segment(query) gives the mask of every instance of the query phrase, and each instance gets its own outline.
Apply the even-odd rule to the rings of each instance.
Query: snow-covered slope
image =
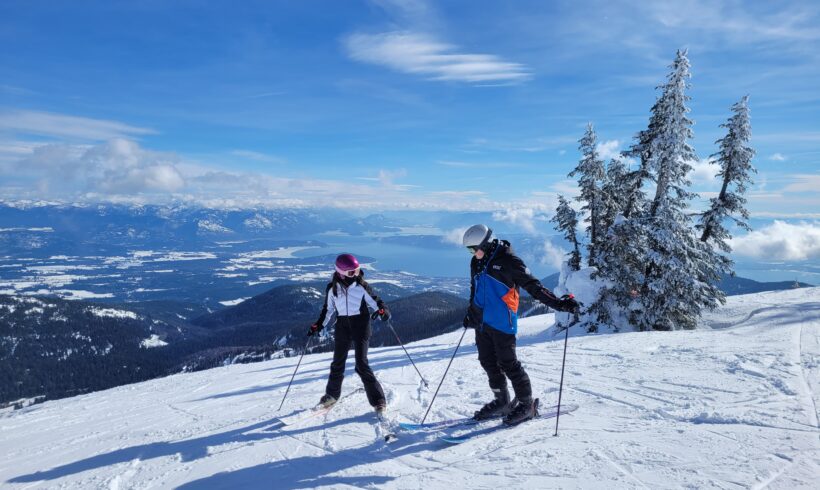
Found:
[[[362,393],[342,402],[323,419],[287,430],[276,428],[275,418],[314,404],[322,394],[329,364],[329,354],[306,356],[283,410],[276,412],[297,357],[184,374],[35,406],[0,416],[0,484],[6,488],[300,488],[328,487],[343,488],[816,488],[820,478],[820,288],[732,297],[727,306],[706,318],[703,330],[569,337],[564,402],[581,405],[579,410],[561,418],[559,437],[553,437],[555,420],[537,420],[451,447],[430,435],[401,433],[398,441],[389,446],[378,440],[373,416]],[[422,417],[461,331],[407,346],[422,371],[431,381],[431,389],[423,389],[400,347],[371,350],[371,362],[386,389],[394,416],[412,422]],[[545,406],[556,402],[563,341],[550,331],[551,314],[522,320],[519,353]],[[490,394],[469,333],[432,409],[430,420],[471,414]],[[346,393],[361,385],[349,366]]]

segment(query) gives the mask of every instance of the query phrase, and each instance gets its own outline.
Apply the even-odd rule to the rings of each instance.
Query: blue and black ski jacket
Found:
[[[484,324],[507,334],[516,334],[519,303],[519,289],[523,287],[533,298],[550,307],[556,308],[560,300],[541,284],[539,280],[532,276],[523,261],[512,252],[509,242],[502,240],[494,240],[493,245],[480,261],[474,257],[471,261],[471,284],[469,317],[473,327],[482,329]]]

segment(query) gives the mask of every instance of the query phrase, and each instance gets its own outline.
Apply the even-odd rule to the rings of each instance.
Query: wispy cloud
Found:
[[[780,153],[775,153],[769,157],[770,160],[775,161],[782,162],[787,160],[788,158],[784,155]]]
[[[787,193],[802,192],[809,192],[816,193],[820,188],[820,175],[806,174],[798,174],[791,176],[795,181],[787,186],[782,190]]]
[[[578,136],[568,135],[560,135],[558,136],[541,137],[530,139],[523,139],[518,141],[512,140],[504,141],[495,139],[481,138],[473,138],[464,147],[469,150],[508,151],[535,153],[553,149],[557,149],[563,146],[577,144]]]
[[[348,36],[344,41],[345,49],[352,60],[384,66],[399,72],[423,76],[431,80],[477,83],[490,82],[521,83],[532,78],[530,71],[523,64],[506,61],[496,55],[465,53],[456,46],[441,41],[432,35],[409,31],[395,31],[386,33],[374,34],[356,33]]]
[[[793,131],[791,132],[769,133],[755,135],[754,140],[759,142],[790,143],[820,143],[820,131]]]
[[[380,169],[376,177],[358,177],[358,180],[376,182],[384,189],[399,191],[406,191],[418,187],[417,185],[407,184],[399,184],[394,181],[406,177],[407,173],[406,169],[388,170]]]
[[[272,163],[281,164],[286,162],[286,160],[280,157],[250,150],[234,150],[230,152],[230,154],[245,159],[251,160],[259,162]]]
[[[471,198],[485,196],[486,194],[485,192],[476,190],[466,190],[464,191],[436,191],[431,193],[431,195],[443,197],[448,198],[460,198],[458,199]]]
[[[442,166],[462,168],[471,168],[475,169],[482,168],[505,168],[520,167],[524,165],[520,164],[505,162],[471,162],[447,160],[440,160],[435,163]]]
[[[686,28],[720,33],[733,40],[746,42],[764,40],[779,40],[804,41],[820,39],[820,34],[811,20],[817,16],[817,8],[812,9],[809,4],[787,8],[779,8],[772,12],[752,12],[742,3],[731,1],[685,0],[676,3],[654,2],[644,5],[651,16],[666,27],[679,29]]]
[[[120,138],[127,138],[158,133],[152,129],[133,126],[115,121],[95,119],[46,112],[26,111],[13,111],[0,113],[0,129],[18,134],[47,136],[51,137],[91,141],[102,141]]]

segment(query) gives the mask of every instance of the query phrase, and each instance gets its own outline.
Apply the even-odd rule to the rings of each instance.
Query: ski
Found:
[[[443,433],[439,435],[439,439],[450,444],[459,444],[467,441],[479,436],[491,433],[500,430],[514,428],[521,424],[514,426],[509,426],[502,423],[472,430],[458,435]],[[553,418],[557,416],[557,406],[553,406],[544,409],[531,420]],[[562,405],[560,413],[562,415],[570,413],[578,409],[579,405],[569,404],[567,405]]]
[[[364,392],[364,388],[360,388],[341,396],[337,402],[328,407],[317,405],[306,410],[299,411],[294,414],[276,419],[276,422],[282,426],[295,426],[328,413],[337,405],[352,395],[362,392]]]
[[[458,418],[420,424],[408,423],[399,423],[399,428],[404,431],[413,432],[437,432],[442,430],[475,425],[480,424],[486,421],[499,419],[503,416],[500,415],[480,420],[475,419],[471,417]]]

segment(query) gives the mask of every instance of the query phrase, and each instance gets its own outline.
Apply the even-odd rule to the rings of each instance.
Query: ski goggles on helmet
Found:
[[[482,248],[479,246],[467,246],[466,248],[471,255],[475,255],[475,253],[478,253],[476,252]]]
[[[337,271],[341,276],[346,277],[354,277],[358,276],[360,272],[360,268],[344,271],[337,268]]]

